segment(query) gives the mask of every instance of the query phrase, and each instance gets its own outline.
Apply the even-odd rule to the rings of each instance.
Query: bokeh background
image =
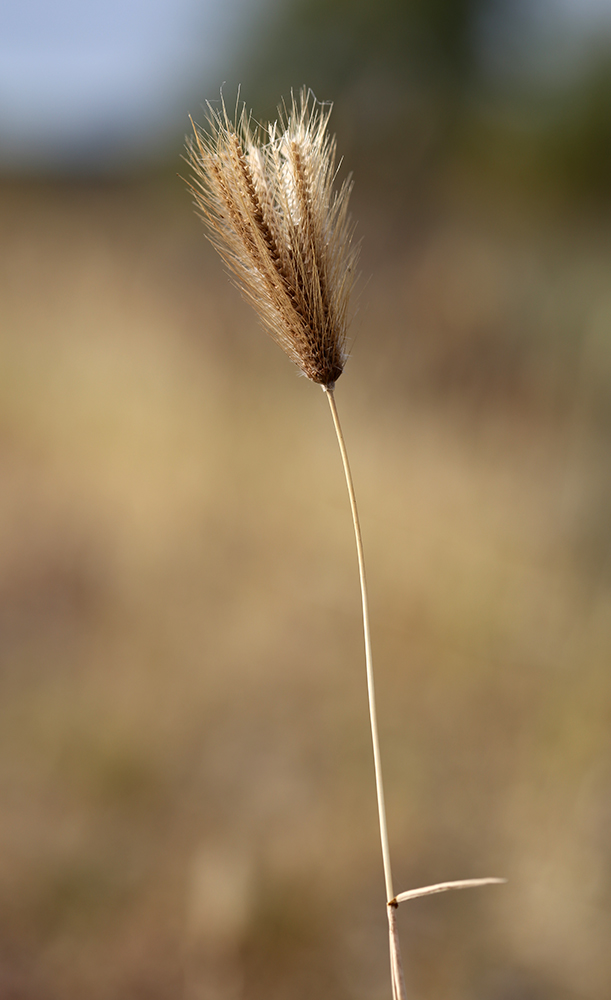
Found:
[[[611,9],[609,0],[337,0],[106,0],[5,0],[0,9],[0,997],[4,1000],[311,1000],[380,1000],[389,996],[383,887],[371,764],[355,556],[343,479],[326,402],[261,332],[207,244],[178,171],[189,113],[202,122],[204,100],[242,96],[261,120],[302,83],[335,104],[332,122],[355,185],[353,207],[363,248],[349,364],[336,390],[358,489],[369,568],[381,733],[397,890],[451,878],[504,875],[508,886],[435,897],[403,906],[399,916],[410,996],[418,1000],[606,1000],[611,993]]]

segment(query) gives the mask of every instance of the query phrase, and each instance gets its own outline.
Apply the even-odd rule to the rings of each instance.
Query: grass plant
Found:
[[[397,905],[420,896],[505,881],[496,877],[445,882],[395,894],[391,866],[378,727],[364,555],[355,491],[335,398],[335,386],[345,367],[349,304],[359,249],[347,208],[352,184],[349,178],[336,188],[336,142],[327,130],[332,105],[318,103],[311,92],[305,90],[279,109],[278,121],[265,125],[257,124],[242,105],[231,119],[222,101],[219,110],[209,105],[207,128],[195,127],[187,148],[194,175],[190,186],[212,242],[234,276],[245,298],[254,306],[266,330],[307,377],[322,387],[329,404],[347,485],[355,537],[361,593],[368,699],[388,923],[392,993],[394,1000],[405,1000],[406,995],[396,917]]]

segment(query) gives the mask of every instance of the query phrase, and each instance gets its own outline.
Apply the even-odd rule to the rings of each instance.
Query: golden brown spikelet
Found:
[[[246,299],[254,306],[268,332],[309,379],[331,389],[344,368],[349,295],[354,281],[358,248],[353,241],[353,226],[346,211],[352,183],[349,179],[334,191],[336,144],[327,131],[331,106],[318,104],[311,93],[303,90],[288,109],[280,109],[278,121],[264,126],[255,124],[244,107],[232,122],[222,102],[219,111],[209,106],[207,130],[194,125],[194,135],[187,146],[194,173],[192,188],[199,211],[209,227],[211,241],[233,273]]]

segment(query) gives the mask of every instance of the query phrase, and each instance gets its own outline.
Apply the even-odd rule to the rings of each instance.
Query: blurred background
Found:
[[[605,0],[181,0],[5,0],[0,9],[0,997],[4,1000],[275,1000],[382,1000],[389,997],[383,883],[375,808],[354,545],[338,453],[325,400],[262,332],[223,272],[192,209],[180,157],[190,114],[203,123],[205,101],[241,96],[263,121],[290,90],[305,84],[334,105],[332,124],[355,187],[352,206],[363,248],[349,364],[336,392],[359,494],[369,572],[382,746],[397,891],[445,879],[500,875],[509,885],[416,901],[399,912],[409,994],[415,1000],[605,1000],[611,993],[611,280],[611,2]]]

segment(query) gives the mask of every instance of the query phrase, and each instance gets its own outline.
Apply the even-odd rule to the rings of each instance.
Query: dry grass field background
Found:
[[[9,1000],[276,1000],[381,1000],[389,995],[383,890],[367,714],[357,575],[345,487],[326,402],[263,334],[208,247],[179,181],[156,179],[111,182],[4,182],[0,191],[1,424],[0,559],[0,996]],[[498,208],[464,190],[399,232],[357,201],[363,273],[350,362],[336,389],[358,489],[369,573],[382,745],[397,890],[451,878],[506,875],[509,885],[417,901],[399,911],[409,993],[427,1000],[606,1000],[611,984],[611,738],[610,299],[608,231],[595,219],[556,226],[552,213]]]

